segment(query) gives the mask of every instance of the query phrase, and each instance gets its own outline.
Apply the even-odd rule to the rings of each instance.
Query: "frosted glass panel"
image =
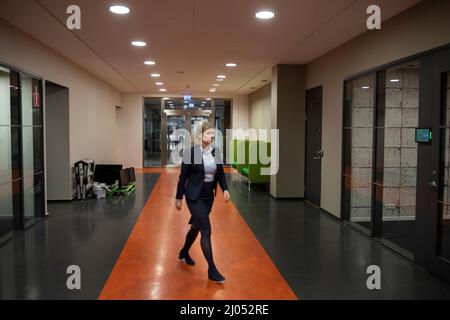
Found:
[[[9,126],[11,121],[10,110],[10,74],[8,70],[0,67],[0,125],[5,125]]]
[[[0,126],[0,184],[12,181],[11,158],[11,128],[8,126]]]
[[[419,115],[419,93],[420,65],[417,60],[397,67],[386,70],[385,95],[385,105],[380,107],[385,110],[385,125],[377,130],[384,130],[384,157],[382,227],[384,238],[413,253],[415,248],[415,242],[416,198],[417,164],[418,146],[415,140],[415,129],[418,125]]]
[[[30,216],[35,216],[35,202],[34,181],[34,176],[24,178],[24,208],[25,216],[31,217]]]
[[[12,187],[11,183],[8,183],[4,184],[0,184],[0,218],[11,217],[12,219],[13,213],[13,208],[12,191]]]
[[[346,183],[346,192],[349,193],[350,209],[350,220],[366,228],[370,228],[371,218],[372,196],[372,171],[373,165],[372,161],[373,153],[373,131],[374,117],[375,79],[373,75],[369,75],[354,80],[347,83],[346,94],[346,120],[344,132],[346,137],[345,140],[350,143],[344,171],[344,175]]]

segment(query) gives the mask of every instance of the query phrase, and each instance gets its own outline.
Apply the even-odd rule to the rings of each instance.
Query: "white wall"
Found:
[[[121,105],[121,93],[93,75],[69,61],[49,48],[0,19],[0,41],[1,45],[0,56],[0,62],[40,76],[53,82],[69,88],[70,120],[70,160],[71,164],[78,160],[89,157],[95,159],[97,163],[116,163],[116,134],[115,105]]]
[[[0,41],[1,45],[0,58],[0,63],[5,63],[38,75],[48,80],[69,88],[70,92],[70,126],[71,162],[90,156],[100,162],[112,162],[116,161],[114,140],[115,136],[115,106],[121,104],[121,93],[93,75],[69,61],[55,52],[2,20],[0,20]]]
[[[269,84],[259,89],[250,95],[250,117],[249,122],[250,128],[255,129],[266,129],[270,132],[271,126],[271,84]],[[267,137],[270,139],[270,133]]]
[[[129,94],[125,93],[123,96],[123,107],[117,111],[117,122],[118,126],[117,131],[118,135],[117,140],[117,161],[127,167],[143,168],[143,102],[144,96],[140,94]]]
[[[343,81],[347,77],[371,68],[450,43],[450,1],[444,0],[432,0],[423,2],[382,24],[382,31],[369,31],[308,64],[307,69],[307,89],[323,85],[323,142],[324,156],[322,164],[322,199],[321,207],[336,216],[340,216],[341,170],[343,89]]]

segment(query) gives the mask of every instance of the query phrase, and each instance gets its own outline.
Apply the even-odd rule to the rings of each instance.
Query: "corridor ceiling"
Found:
[[[202,0],[124,0],[119,2],[111,0],[0,0],[0,18],[6,21],[123,92],[160,93],[155,81],[163,82],[168,94],[203,94],[215,96],[252,92],[270,82],[272,66],[280,63],[295,64],[307,63],[366,31],[367,6],[378,3],[382,10],[382,21],[388,20],[421,0]],[[66,26],[67,6],[77,4],[81,9],[81,30],[69,30]],[[109,10],[109,6],[118,4],[127,6],[132,11],[127,15],[114,15]],[[255,13],[267,8],[275,13],[275,19],[264,21],[256,19]],[[148,46],[139,48],[129,45],[134,40],[144,40]],[[208,93],[214,83],[219,84],[216,94]],[[228,77],[222,82],[216,82],[216,76],[222,74]],[[225,68],[227,62],[234,62],[239,65],[235,68]],[[156,66],[143,65],[145,60],[155,60]],[[151,78],[150,74],[155,72],[162,75],[158,79]]]

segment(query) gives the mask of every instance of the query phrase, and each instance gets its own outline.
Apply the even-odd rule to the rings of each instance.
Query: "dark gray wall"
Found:
[[[277,174],[271,177],[271,194],[277,198],[304,198],[305,140],[305,67],[302,65],[278,65],[273,68],[272,79],[271,122],[272,129],[279,129],[279,170]]]
[[[46,110],[45,114],[46,126],[46,142],[47,186],[47,200],[72,200],[71,172],[70,155],[70,139],[69,116],[69,89],[62,87],[46,84]]]

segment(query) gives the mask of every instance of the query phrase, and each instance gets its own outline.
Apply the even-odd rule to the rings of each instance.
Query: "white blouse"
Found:
[[[204,182],[213,182],[217,167],[214,156],[212,154],[213,147],[210,145],[205,150],[202,145],[201,147],[203,160],[205,173],[205,177]]]

